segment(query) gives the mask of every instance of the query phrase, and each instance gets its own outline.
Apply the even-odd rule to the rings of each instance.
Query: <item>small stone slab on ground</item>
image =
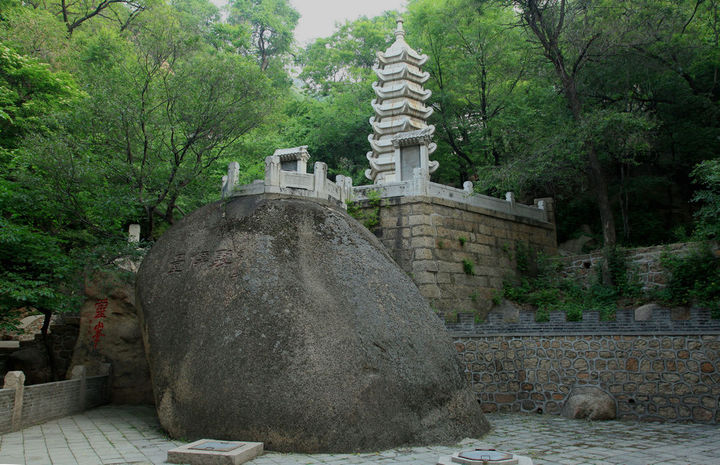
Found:
[[[202,439],[174,449],[169,450],[167,454],[167,462],[171,463],[197,465],[238,465],[253,459],[263,453],[263,443],[259,442],[249,442],[223,441],[207,439]]]

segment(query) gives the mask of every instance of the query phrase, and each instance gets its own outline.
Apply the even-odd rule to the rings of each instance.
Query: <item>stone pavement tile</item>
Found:
[[[616,421],[593,423],[548,416],[509,414],[492,414],[488,416],[494,429],[481,440],[469,439],[454,447],[438,446],[399,449],[373,453],[351,454],[282,454],[270,452],[253,460],[251,465],[434,465],[438,457],[463,449],[479,447],[493,447],[533,457],[535,465],[661,465],[683,465],[698,463],[705,465],[720,465],[720,427],[711,425],[655,424]],[[107,406],[69,417],[0,436],[0,463],[22,463],[32,457],[33,464],[50,463],[54,465],[93,465],[114,463],[143,462],[153,464],[165,464],[167,450],[184,443],[168,439],[161,430],[153,409],[147,407]]]

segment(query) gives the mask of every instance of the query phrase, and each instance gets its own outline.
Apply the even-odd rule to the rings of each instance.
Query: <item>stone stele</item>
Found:
[[[267,194],[229,199],[204,206],[173,226],[157,241],[140,268],[136,290],[144,338],[160,422],[171,436],[191,440],[206,438],[263,442],[268,450],[304,452],[344,452],[385,449],[407,444],[449,443],[467,437],[479,437],[490,428],[462,375],[450,337],[411,280],[391,258],[376,237],[338,207],[313,201]]]

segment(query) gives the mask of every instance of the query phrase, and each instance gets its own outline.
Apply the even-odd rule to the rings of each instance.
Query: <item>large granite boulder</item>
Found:
[[[616,403],[613,397],[598,387],[589,385],[576,385],[572,389],[561,411],[561,415],[567,418],[574,419],[603,420],[610,420],[616,418]]]
[[[462,376],[450,337],[408,276],[400,269],[373,235],[337,207],[300,199],[263,195],[235,198],[205,206],[179,222],[162,236],[142,263],[137,282],[137,302],[141,308],[144,337],[161,425],[173,436],[189,440],[205,437],[263,442],[270,450],[314,452],[322,451],[343,452],[384,449],[405,444],[444,443],[482,435],[490,427]]]

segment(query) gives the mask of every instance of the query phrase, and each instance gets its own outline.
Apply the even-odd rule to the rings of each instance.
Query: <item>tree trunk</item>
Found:
[[[44,346],[46,350],[52,381],[58,381],[57,372],[57,365],[53,348],[52,339],[51,335],[48,332],[50,322],[52,315],[52,311],[45,309],[39,309],[44,315],[44,321],[41,330],[41,334]]]
[[[522,11],[525,23],[540,42],[545,56],[553,65],[557,76],[562,86],[564,95],[574,120],[577,124],[581,124],[583,120],[583,102],[578,94],[575,71],[577,66],[569,68],[566,66],[565,57],[559,41],[563,30],[566,25],[565,21],[568,5],[564,0],[555,5],[537,0],[524,0],[516,2]],[[591,139],[586,139],[583,144],[587,157],[587,170],[597,203],[603,233],[605,257],[602,273],[602,282],[607,285],[612,285],[612,277],[607,265],[616,246],[615,221],[608,194],[608,187],[595,146]],[[557,8],[557,15],[546,15],[546,8]],[[589,41],[585,49],[590,45]]]

